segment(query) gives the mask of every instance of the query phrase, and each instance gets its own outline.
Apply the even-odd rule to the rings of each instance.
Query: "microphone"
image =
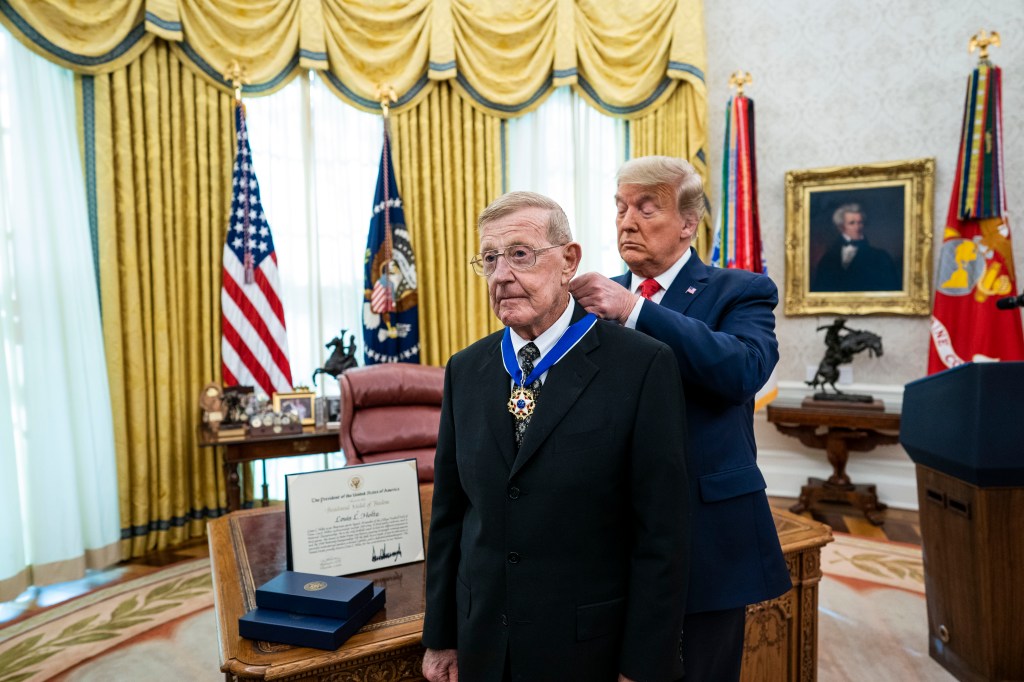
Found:
[[[1015,297],[1014,296],[1003,298],[996,301],[996,308],[1003,310],[1010,310],[1019,307],[1024,307],[1024,294]]]

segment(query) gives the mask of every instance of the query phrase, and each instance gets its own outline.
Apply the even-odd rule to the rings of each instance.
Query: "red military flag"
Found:
[[[742,94],[742,89],[727,102],[723,151],[722,194],[713,239],[711,262],[712,266],[741,269],[759,273],[767,273],[760,232],[757,189],[754,102]],[[777,376],[774,369],[768,380],[755,396],[755,409],[760,409],[774,400],[778,394]],[[734,74],[732,83],[740,80],[740,74]]]
[[[1001,70],[984,58],[969,78],[957,165],[937,269],[936,289],[931,325],[928,373],[935,373],[967,362],[1024,360],[1024,339],[1020,313],[1016,310],[1000,310],[995,303],[1002,298],[1016,296],[1017,290],[1009,224],[1007,220],[1003,181],[1001,94]]]
[[[761,240],[758,206],[755,145],[754,102],[740,92],[727,102],[723,155],[722,196],[713,239],[712,266],[742,269],[762,273],[767,271]]]
[[[253,167],[243,104],[238,100],[235,111],[237,148],[233,172],[233,191],[228,231],[223,253],[222,302],[222,378],[225,386],[241,385],[252,386],[270,396],[275,392],[287,392],[292,390],[285,321],[280,294],[280,284],[273,238],[261,204],[259,188]]]

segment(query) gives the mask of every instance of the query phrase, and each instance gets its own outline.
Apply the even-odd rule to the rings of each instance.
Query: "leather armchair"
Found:
[[[433,481],[434,462],[443,392],[444,368],[402,363],[390,363],[354,368],[341,374],[340,443],[349,465],[410,458],[416,458],[418,475],[420,483]]]

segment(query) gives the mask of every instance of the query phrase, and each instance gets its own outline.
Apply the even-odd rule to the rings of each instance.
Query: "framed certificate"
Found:
[[[407,459],[290,475],[286,476],[287,569],[294,571],[324,575],[339,576],[424,560],[425,556],[416,460]]]

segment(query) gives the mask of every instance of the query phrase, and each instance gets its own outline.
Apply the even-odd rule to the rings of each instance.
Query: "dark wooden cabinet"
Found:
[[[1024,488],[979,487],[919,464],[917,472],[921,533],[925,541],[924,561],[929,627],[929,654],[959,679],[967,681],[1024,679]]]
[[[960,680],[1024,680],[1024,415],[1020,410],[1024,373],[1024,362],[968,363],[905,385],[900,441],[916,465],[928,613],[930,655]]]

